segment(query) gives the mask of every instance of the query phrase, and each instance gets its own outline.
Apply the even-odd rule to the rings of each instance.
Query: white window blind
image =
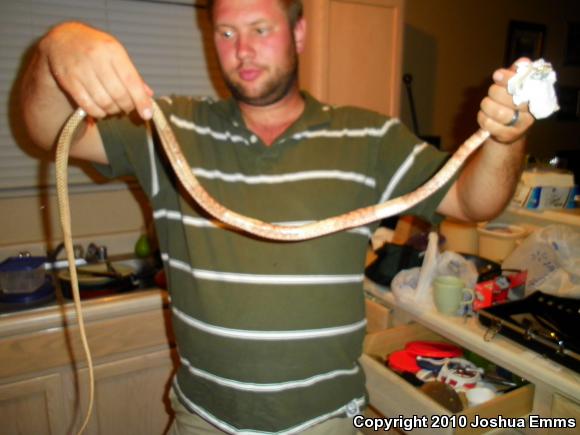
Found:
[[[158,96],[174,93],[178,94],[224,96],[225,89],[220,79],[219,68],[211,47],[209,27],[203,2],[192,0],[31,0],[7,1],[1,0],[0,8],[0,193],[33,193],[39,189],[54,184],[54,165],[31,156],[35,148],[27,143],[22,132],[22,126],[13,87],[21,69],[25,54],[37,39],[47,32],[54,25],[67,20],[78,20],[113,34],[123,43],[141,74]],[[94,183],[82,169],[73,167],[69,171],[69,182],[73,185],[85,185],[89,188],[94,188]]]

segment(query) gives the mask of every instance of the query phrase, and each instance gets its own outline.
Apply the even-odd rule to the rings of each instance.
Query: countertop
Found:
[[[168,292],[158,288],[150,288],[96,298],[82,301],[83,316],[86,323],[102,319],[127,315],[160,308],[168,304]],[[22,311],[17,311],[0,314],[0,339],[16,335],[42,330],[62,327],[69,322],[76,322],[77,316],[73,301],[66,300],[62,303],[53,303],[49,305]]]

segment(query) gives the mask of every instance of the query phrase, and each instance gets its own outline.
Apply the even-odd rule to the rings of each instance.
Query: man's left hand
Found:
[[[508,69],[499,69],[494,72],[493,77],[494,82],[490,87],[488,91],[488,95],[482,100],[478,117],[478,122],[481,128],[488,131],[494,141],[505,144],[511,144],[522,138],[535,121],[534,117],[529,111],[527,102],[516,107],[511,96],[507,90],[507,84],[510,78],[515,75],[515,63]],[[522,61],[528,59],[519,59],[516,63]]]

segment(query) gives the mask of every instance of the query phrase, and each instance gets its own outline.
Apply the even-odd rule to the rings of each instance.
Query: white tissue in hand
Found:
[[[527,102],[529,102],[529,110],[536,119],[541,119],[547,117],[559,109],[556,95],[554,87],[556,80],[556,74],[550,63],[545,62],[542,58],[532,63],[528,62],[520,62],[516,64],[516,74],[508,82],[507,88],[509,93],[513,96],[513,100],[516,105]]]

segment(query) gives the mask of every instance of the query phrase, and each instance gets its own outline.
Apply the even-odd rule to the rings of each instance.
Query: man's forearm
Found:
[[[42,40],[36,47],[32,58],[23,75],[20,88],[20,106],[23,119],[30,137],[36,145],[46,149],[52,147],[60,129],[67,118],[73,112],[73,107],[66,95],[60,88],[51,73],[46,57],[42,51]]]
[[[466,219],[473,221],[480,221],[492,219],[502,212],[508,204],[513,195],[522,171],[525,154],[525,136],[510,144],[499,143],[490,138],[473,158],[468,163],[457,182],[457,198],[461,211]]]

